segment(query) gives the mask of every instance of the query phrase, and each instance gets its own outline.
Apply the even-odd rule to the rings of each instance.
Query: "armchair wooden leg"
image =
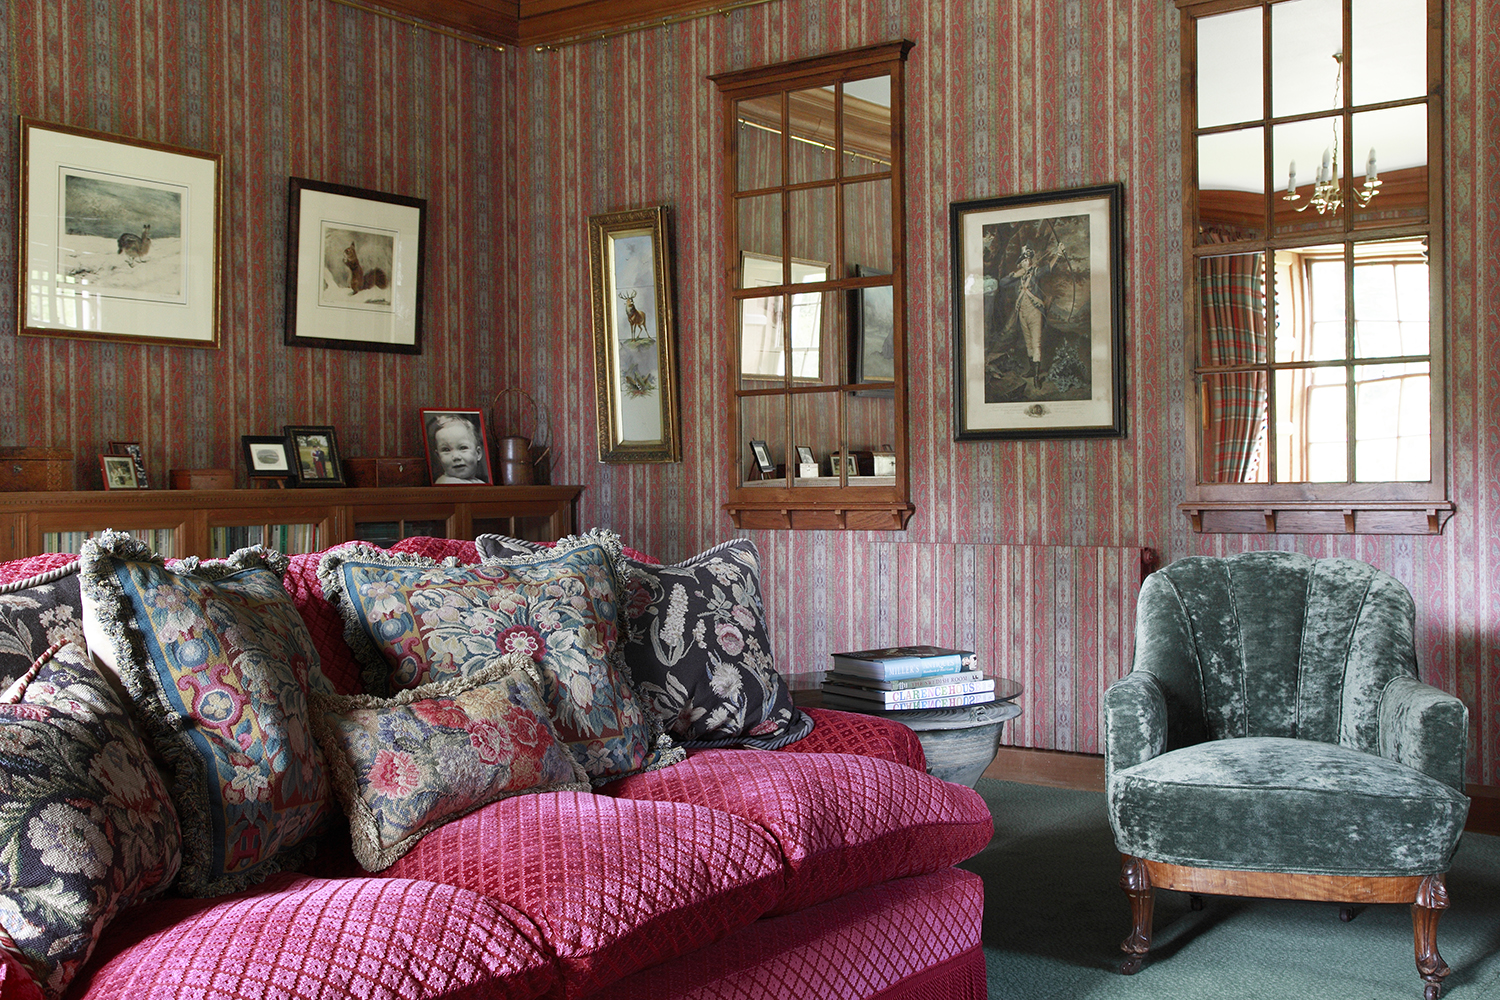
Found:
[[[1130,935],[1120,944],[1125,956],[1120,967],[1121,974],[1131,975],[1139,970],[1151,946],[1154,903],[1154,888],[1145,862],[1133,856],[1122,855],[1121,887],[1130,899],[1133,926]]]
[[[1412,909],[1415,954],[1417,969],[1425,985],[1424,1000],[1435,1000],[1439,997],[1443,980],[1451,971],[1439,953],[1436,943],[1437,925],[1442,913],[1449,905],[1444,874],[1434,874],[1424,879],[1419,888]]]

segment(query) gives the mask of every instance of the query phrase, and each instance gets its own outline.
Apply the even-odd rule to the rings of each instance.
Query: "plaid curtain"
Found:
[[[1266,362],[1265,293],[1263,278],[1263,253],[1250,253],[1201,258],[1199,280],[1200,326],[1203,338],[1204,367],[1258,364]],[[1268,395],[1265,371],[1206,374],[1203,385],[1206,421],[1205,462],[1208,482],[1247,482],[1257,442],[1264,430],[1267,416]]]

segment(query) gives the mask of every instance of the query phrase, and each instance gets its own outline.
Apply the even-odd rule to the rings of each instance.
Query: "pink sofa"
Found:
[[[326,833],[312,862],[232,895],[204,899],[167,896],[127,909],[114,920],[65,996],[72,998],[384,998],[473,997],[536,998],[984,998],[987,992],[980,930],[984,890],[979,877],[953,866],[984,848],[992,833],[989,809],[974,791],[926,775],[921,745],[906,727],[867,716],[811,709],[816,728],[783,751],[704,750],[669,768],[630,776],[589,792],[559,791],[506,798],[440,827],[387,870],[373,876],[355,864],[343,826]],[[317,555],[294,557],[286,582],[320,650],[324,672],[343,691],[357,690],[359,670],[316,578]],[[0,969],[0,998],[39,995],[14,963]],[[0,583],[48,562],[0,568]]]

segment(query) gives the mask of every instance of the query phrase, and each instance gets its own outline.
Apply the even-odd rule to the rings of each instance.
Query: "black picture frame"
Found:
[[[285,344],[297,346],[408,354],[422,353],[426,206],[425,199],[291,176],[288,197]]]
[[[762,476],[767,476],[775,473],[776,467],[770,456],[769,449],[766,441],[761,439],[751,439],[749,443],[756,466]]]
[[[284,428],[284,438],[288,454],[294,467],[296,481],[299,486],[314,487],[336,487],[344,485],[344,481],[335,430],[332,426],[313,426],[289,425]]]
[[[1098,437],[1125,436],[1124,268],[1122,210],[1123,184],[1108,184],[954,203],[950,206],[954,315],[954,440]]]
[[[248,476],[253,480],[272,479],[291,481],[296,479],[296,469],[286,436],[266,435],[243,435],[241,439],[243,455]]]

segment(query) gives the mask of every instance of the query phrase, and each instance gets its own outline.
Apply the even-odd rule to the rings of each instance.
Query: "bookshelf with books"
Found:
[[[267,490],[140,490],[0,493],[0,561],[47,552],[76,552],[86,538],[108,529],[125,530],[168,558],[216,558],[249,544],[263,544],[291,554],[315,551],[356,538],[386,545],[415,533],[455,538],[472,538],[481,531],[492,530],[536,540],[553,540],[574,531],[579,486],[464,486]]]

